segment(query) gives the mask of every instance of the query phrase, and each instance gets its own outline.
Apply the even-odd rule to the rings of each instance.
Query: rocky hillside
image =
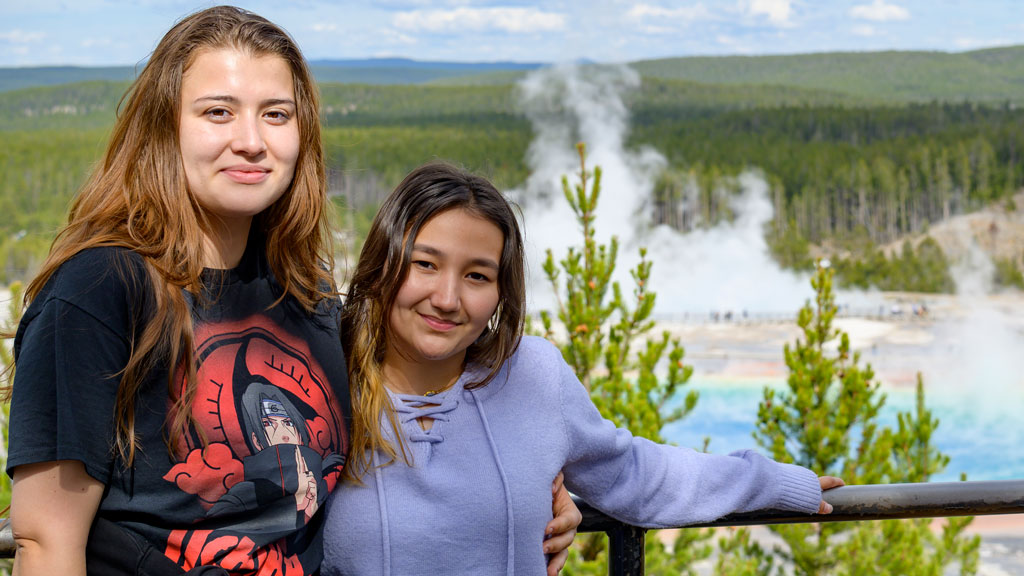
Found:
[[[1014,260],[1020,269],[1024,269],[1024,190],[1016,194],[1012,199],[973,213],[953,217],[930,227],[927,232],[909,239],[915,247],[926,237],[931,237],[937,242],[952,263],[960,262],[967,258],[974,245],[993,260]],[[882,251],[888,255],[901,249],[903,240],[884,246]]]

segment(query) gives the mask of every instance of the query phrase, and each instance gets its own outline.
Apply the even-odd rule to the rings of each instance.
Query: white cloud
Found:
[[[652,35],[668,35],[676,33],[677,29],[668,26],[644,25],[638,28],[639,31],[645,34]],[[620,38],[616,44],[620,46],[624,46],[628,44],[625,38]]]
[[[691,6],[676,8],[665,8],[661,6],[646,4],[639,4],[635,5],[628,11],[627,16],[632,19],[642,19],[651,18],[692,21],[697,20],[706,19],[710,17],[710,12],[703,4],[699,3]]]
[[[408,30],[435,32],[477,32],[489,30],[498,30],[510,33],[528,33],[542,31],[559,31],[565,29],[565,18],[563,14],[542,11],[537,9],[508,7],[474,8],[463,7],[450,10],[417,10],[399,13],[394,16],[393,22],[396,27]]]
[[[380,31],[380,39],[387,43],[392,44],[413,45],[419,43],[416,38],[391,29],[385,29]]]
[[[24,44],[37,42],[46,37],[45,33],[39,32],[28,32],[18,29],[8,31],[0,32],[0,41],[5,41],[17,44]]]
[[[853,34],[866,37],[875,36],[876,32],[875,28],[869,25],[861,25],[855,26],[852,30]]]
[[[854,18],[881,22],[892,21],[906,20],[910,18],[910,14],[907,9],[895,4],[886,4],[884,0],[873,0],[872,4],[863,4],[853,6],[850,11],[850,16]]]
[[[679,26],[686,26],[696,21],[704,21],[714,19],[711,13],[702,3],[676,8],[668,8],[658,5],[641,3],[632,6],[625,15],[626,20],[633,23],[637,32],[646,35],[668,35],[678,33]]]
[[[466,6],[472,4],[472,0],[446,0],[442,1],[434,0],[375,0],[373,4],[377,7],[387,9],[406,9],[414,7],[425,7],[436,6],[440,4],[446,6]]]
[[[109,46],[113,44],[112,40],[108,37],[103,37],[99,38],[93,37],[89,37],[84,39],[80,43],[80,45],[85,48],[99,47],[104,46]]]
[[[309,27],[315,32],[333,32],[337,30],[337,26],[332,23],[316,23]]]
[[[789,25],[792,12],[792,0],[747,0],[745,3],[746,12],[752,16],[766,16],[770,22],[776,25]]]

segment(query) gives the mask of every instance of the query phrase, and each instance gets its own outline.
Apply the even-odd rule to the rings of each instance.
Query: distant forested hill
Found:
[[[541,67],[542,63],[500,62],[444,62],[422,61],[400,58],[382,58],[355,60],[315,60],[310,62],[311,68],[319,83],[353,83],[386,85],[395,84],[418,84],[447,79],[493,74],[513,75]],[[134,66],[107,67],[54,66],[50,67],[34,67],[0,68],[0,92],[25,88],[93,81],[129,81],[135,78],[136,70]]]
[[[129,82],[89,81],[78,83],[50,86],[39,86],[0,93],[0,132],[54,130],[78,130],[109,127],[113,122],[117,106],[122,95],[129,86]]]
[[[931,52],[894,52],[835,53],[765,56],[690,57],[633,62],[631,66],[645,76],[685,79],[714,84],[737,84],[782,85],[834,91],[871,99],[906,101],[1011,101],[1024,104],[1024,45],[959,53]]]
[[[935,52],[856,52],[758,56],[688,57],[633,62],[629,65],[648,78],[683,79],[702,84],[782,86],[842,94],[859,100],[880,102],[943,101],[1011,102],[1024,104],[1024,45],[957,53]],[[319,83],[387,84],[498,85],[514,83],[527,72],[544,65],[540,63],[499,62],[436,62],[392,58],[357,60],[315,60],[310,64]],[[22,68],[0,68],[0,92],[21,88],[95,80],[126,81],[134,77],[135,67],[127,66],[106,68],[60,67]]]
[[[320,83],[324,127],[387,125],[474,124],[490,126],[516,124],[527,130],[528,126],[519,106],[516,86],[508,83],[401,85],[338,83]],[[871,105],[871,101],[830,91],[781,86],[716,86],[682,80],[649,78],[644,80],[638,92],[627,95],[631,107],[638,113],[660,117],[674,121],[715,110],[835,105],[860,106]],[[107,127],[112,123],[119,99],[129,86],[127,82],[92,81],[54,86],[44,86],[0,92],[0,131],[32,131],[56,129],[78,130]]]
[[[0,67],[0,92],[42,86],[49,86],[90,81],[129,81],[135,78],[135,68],[131,66],[106,67],[49,66],[47,67]]]
[[[1024,108],[979,93],[975,101],[896,101],[834,89],[767,84],[706,84],[686,80],[646,76],[626,102],[632,114],[629,147],[654,146],[668,162],[657,179],[648,215],[651,221],[687,230],[710,226],[733,217],[731,197],[738,190],[736,175],[751,168],[765,174],[776,214],[767,234],[777,261],[789,266],[807,266],[810,245],[832,247],[852,256],[842,261],[852,280],[895,289],[947,290],[948,274],[917,284],[865,272],[918,266],[945,271],[940,251],[926,246],[922,255],[901,253],[896,266],[882,266],[885,256],[874,247],[921,233],[941,220],[1012,200],[1024,184]],[[330,178],[329,189],[351,238],[360,239],[381,197],[417,164],[440,157],[487,175],[503,190],[519,185],[527,177],[526,151],[534,135],[512,83],[388,85],[321,83],[324,139]],[[67,209],[68,202],[100,155],[120,97],[127,82],[77,83],[0,92],[0,215],[0,283],[25,277],[41,259]],[[971,57],[991,68],[1009,69],[1022,66],[1004,50],[977,52]],[[1024,270],[1024,246],[1017,257],[1000,264],[1008,270]]]
[[[540,63],[499,62],[446,62],[422,61],[400,58],[380,58],[361,60],[315,60],[310,63],[315,76],[320,83],[351,83],[384,85],[397,84],[419,84],[485,74],[519,73],[542,67]]]

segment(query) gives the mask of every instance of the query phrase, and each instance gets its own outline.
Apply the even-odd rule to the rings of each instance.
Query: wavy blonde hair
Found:
[[[132,465],[138,445],[135,435],[135,399],[148,373],[159,366],[169,368],[168,386],[173,402],[166,430],[182,430],[194,424],[191,408],[196,389],[192,317],[185,293],[200,296],[204,234],[211,229],[211,216],[205,213],[187,186],[178,139],[182,78],[198,55],[205,50],[232,49],[254,56],[278,56],[290,67],[297,108],[300,147],[292,183],[282,197],[253,219],[252,228],[263,241],[268,262],[285,295],[293,296],[310,314],[321,299],[336,294],[331,273],[333,262],[326,208],[325,169],[319,121],[319,95],[307,65],[296,43],[284,30],[258,15],[232,6],[217,6],[190,15],[177,22],[164,36],[118,106],[118,114],[105,154],[73,201],[66,225],[60,230],[41,269],[26,289],[25,304],[34,299],[61,265],[85,249],[102,246],[125,247],[142,257],[155,309],[133,336],[129,360],[121,373],[115,408],[115,449],[127,465]],[[185,390],[179,394],[174,383],[175,364],[185,367]]]
[[[492,223],[501,230],[504,240],[498,275],[499,305],[486,330],[467,350],[466,362],[484,366],[488,370],[480,380],[468,384],[467,388],[482,387],[491,381],[518,346],[523,330],[525,311],[524,250],[520,230],[512,206],[488,180],[444,163],[432,163],[417,168],[403,180],[381,206],[371,226],[349,286],[341,318],[342,343],[347,357],[354,420],[346,476],[357,482],[372,466],[371,452],[380,451],[392,462],[400,455],[408,463],[408,457],[384,383],[382,368],[388,340],[390,310],[409,270],[413,243],[420,230],[434,216],[453,209],[465,210]],[[397,447],[386,439],[382,423],[388,420],[397,440]]]

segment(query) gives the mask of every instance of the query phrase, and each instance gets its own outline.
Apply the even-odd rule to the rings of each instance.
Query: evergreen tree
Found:
[[[1012,287],[1020,290],[1024,290],[1024,274],[1018,267],[1014,259],[1010,258],[998,258],[993,261],[994,266],[993,279],[993,284],[997,287]]]
[[[805,238],[801,236],[800,232],[795,220],[791,219],[782,226],[777,218],[769,222],[769,234],[775,240],[769,244],[769,249],[775,261],[784,267],[800,270],[805,270],[813,268],[813,262],[809,253],[809,244]]]
[[[555,342],[603,415],[636,435],[663,443],[660,432],[665,425],[683,418],[695,407],[698,398],[696,391],[689,391],[681,405],[670,411],[668,403],[684,387],[693,369],[683,364],[684,350],[678,340],[670,339],[668,332],[652,335],[655,294],[647,289],[653,263],[645,259],[645,250],[641,249],[641,261],[631,273],[634,284],[631,298],[624,295],[618,282],[612,280],[618,249],[618,240],[613,236],[609,245],[599,244],[594,237],[594,216],[601,189],[601,171],[599,167],[590,172],[586,169],[584,145],[578,146],[580,160],[579,183],[571,187],[567,176],[562,181],[563,192],[582,230],[583,247],[569,249],[568,254],[556,265],[554,255],[548,250],[544,271],[558,298],[557,317],[568,335],[564,342],[556,341],[552,316],[547,311],[541,313],[544,335]],[[651,573],[695,574],[692,563],[711,554],[710,531],[683,530],[667,550],[655,531],[647,537],[646,560]],[[571,552],[565,574],[604,574],[607,570],[604,535],[582,536]],[[662,364],[667,365],[667,374],[660,374]]]
[[[860,366],[859,353],[851,352],[848,335],[832,326],[836,310],[832,290],[832,270],[819,267],[811,280],[816,299],[800,310],[797,322],[804,336],[783,349],[789,373],[786,390],[778,393],[767,387],[759,409],[755,439],[778,461],[791,462],[810,468],[818,474],[840,476],[849,484],[924,482],[945,467],[949,459],[931,445],[931,434],[939,424],[925,407],[923,381],[918,377],[916,412],[898,414],[898,429],[878,425],[878,415],[885,401],[870,365]],[[959,562],[961,575],[976,573],[980,539],[965,537],[963,533],[972,518],[947,519],[940,538],[931,532],[928,520],[896,520],[876,522],[779,525],[772,528],[783,540],[787,547],[776,552],[791,564],[796,575],[837,574],[847,576],[890,575],[940,575],[947,564]]]

